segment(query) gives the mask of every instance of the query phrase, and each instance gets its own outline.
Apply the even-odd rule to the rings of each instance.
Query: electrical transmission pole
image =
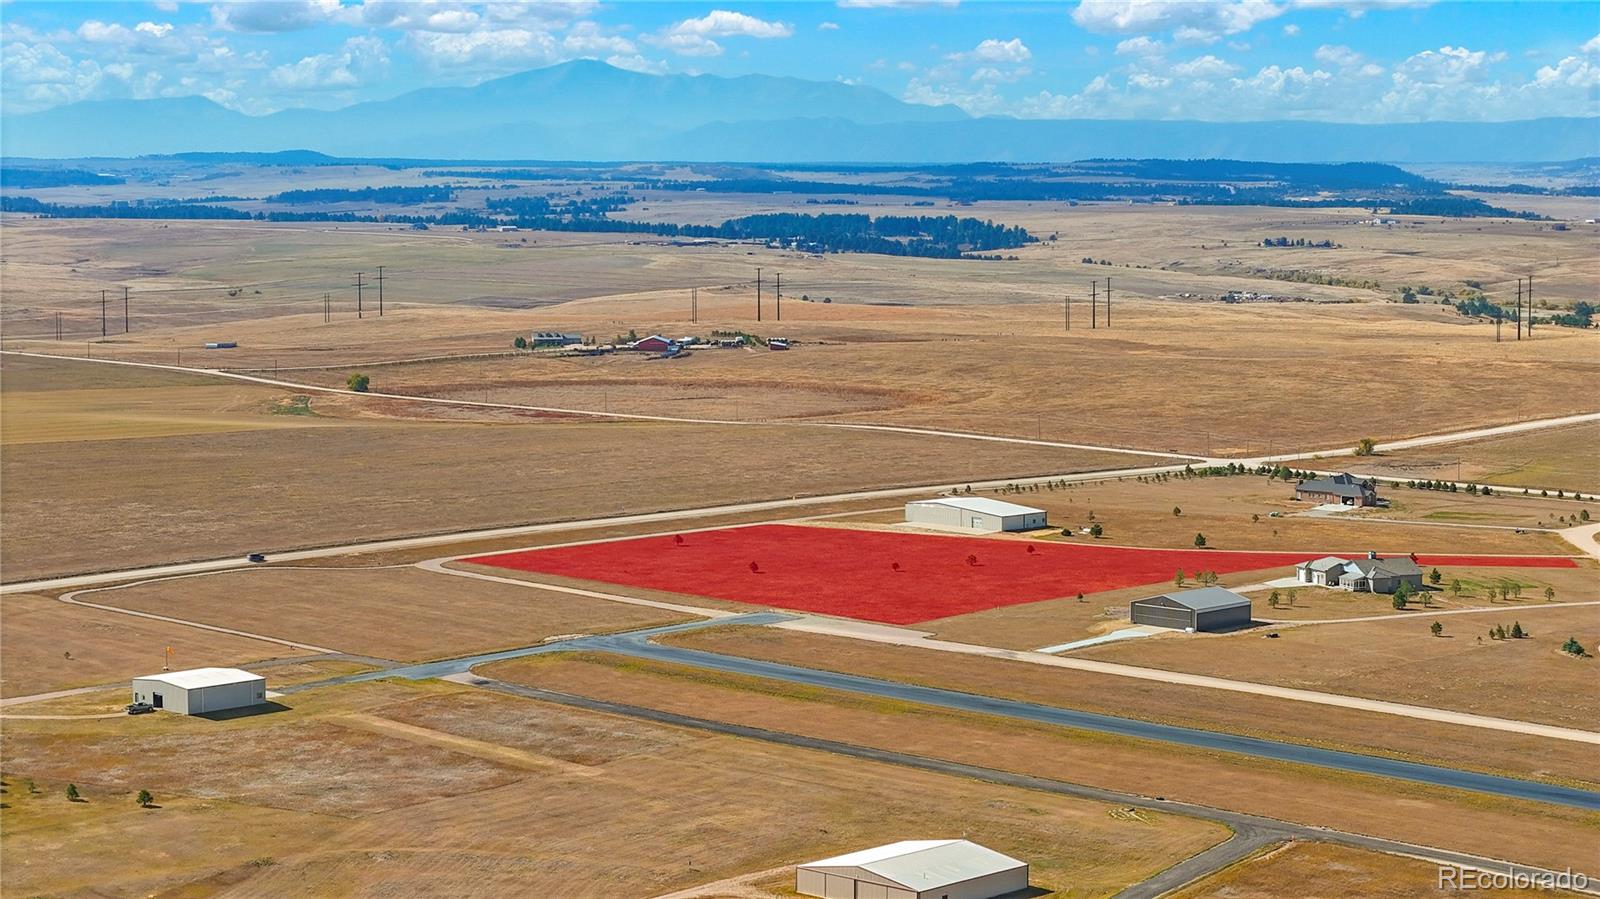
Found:
[[[1106,318],[1108,328],[1111,328],[1112,316],[1111,306],[1112,296],[1111,279],[1108,275],[1106,294],[1107,294],[1105,306]]]
[[[356,285],[358,296],[358,319],[362,318],[362,297],[363,283],[362,279],[364,274],[363,272],[358,272]]]
[[[130,329],[129,318],[129,289],[125,285],[124,290],[124,333],[129,333]]]
[[[106,302],[107,290],[102,290],[102,337],[108,336],[107,335]]]
[[[381,318],[384,313],[384,293],[383,286],[384,276],[383,272],[384,266],[380,265],[378,268],[378,274],[377,279],[379,295],[379,312]]]
[[[757,267],[757,300],[756,304],[757,322],[762,320],[762,293],[761,267]]]
[[[1091,330],[1097,328],[1097,298],[1098,282],[1095,280],[1091,282]]]
[[[56,340],[59,341],[63,339],[62,316],[60,312],[55,312],[55,322]]]
[[[1533,275],[1528,275],[1528,336],[1533,336]]]
[[[776,320],[781,322],[781,272],[776,274],[775,296],[776,300]]]
[[[1065,330],[1070,332],[1071,326],[1071,317],[1070,294],[1064,294],[1064,312]]]
[[[1517,328],[1517,340],[1522,340],[1523,304],[1522,281],[1518,277],[1517,286],[1516,316]]]
[[[323,305],[324,323],[331,322],[331,294],[325,292],[323,299]]]

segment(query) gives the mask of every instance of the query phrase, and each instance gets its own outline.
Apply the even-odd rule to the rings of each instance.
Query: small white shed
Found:
[[[989,899],[1026,889],[1029,883],[1028,864],[966,840],[904,840],[902,841],[796,866],[796,892],[826,899]]]
[[[200,668],[189,670],[163,673],[135,678],[132,682],[133,701],[150,703],[153,707],[191,715],[251,706],[266,703],[265,677],[236,668]]]
[[[905,505],[905,519],[907,523],[953,527],[990,532],[1030,530],[1047,526],[1047,514],[1044,510],[984,497],[958,496],[912,501]]]

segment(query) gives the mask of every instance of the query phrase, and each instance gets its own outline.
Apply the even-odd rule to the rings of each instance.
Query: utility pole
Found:
[[[1527,278],[1527,294],[1528,324],[1527,329],[1530,339],[1533,323],[1533,277],[1531,273]]]
[[[125,285],[124,290],[124,333],[129,333],[130,329],[129,318],[129,289]]]
[[[691,322],[697,322],[697,288],[691,288],[690,318]]]
[[[378,274],[377,279],[379,295],[379,312],[381,318],[384,313],[384,294],[383,285],[384,277],[383,270],[385,266],[381,265],[378,268]]]
[[[55,322],[56,340],[59,341],[63,339],[63,335],[62,316],[60,312],[55,312]]]
[[[1091,282],[1091,330],[1096,329],[1097,325],[1097,298],[1098,282],[1095,280]]]
[[[1108,275],[1107,282],[1107,297],[1105,306],[1107,325],[1110,329],[1112,318],[1111,306],[1112,296],[1111,279]]]
[[[1517,312],[1516,316],[1517,326],[1517,340],[1522,340],[1523,302],[1522,283],[1521,278],[1518,278],[1517,285]]]
[[[777,321],[781,322],[781,272],[776,274],[775,296],[776,298],[776,317]]]
[[[762,321],[762,292],[761,267],[757,266],[757,303],[756,301],[757,322]]]
[[[323,314],[325,323],[331,322],[331,294],[325,292],[323,299]]]
[[[1503,315],[1497,314],[1495,317],[1495,342],[1501,342],[1501,327],[1503,319]],[[1499,311],[1503,311],[1503,307],[1494,307]]]
[[[106,303],[107,290],[102,290],[102,337],[107,336]]]
[[[1065,328],[1068,333],[1071,329],[1071,317],[1070,294],[1064,294],[1064,308]]]
[[[356,284],[358,296],[358,319],[362,318],[362,296],[363,284],[362,280],[364,273],[358,271]]]

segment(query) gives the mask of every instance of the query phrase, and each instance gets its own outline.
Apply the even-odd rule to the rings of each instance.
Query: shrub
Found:
[[[81,801],[81,796],[75,784],[69,783],[65,790],[65,795],[69,802],[77,802]]]
[[[1430,626],[1430,630],[1433,636],[1437,637],[1441,636],[1443,629],[1442,623],[1438,621],[1434,621]]]
[[[1563,643],[1562,648],[1563,651],[1575,656],[1582,657],[1587,655],[1585,648],[1575,637],[1570,637]]]
[[[1375,441],[1369,437],[1364,437],[1359,442],[1353,453],[1357,456],[1370,456],[1375,454]]]
[[[148,808],[152,803],[154,798],[150,792],[145,789],[140,789],[136,797],[136,804],[142,808]]]
[[[367,375],[360,373],[353,373],[347,379],[347,388],[352,391],[357,392],[368,392],[371,381]]]
[[[1194,539],[1194,546],[1198,548],[1204,548],[1206,545],[1206,539],[1202,533],[1197,532]]]

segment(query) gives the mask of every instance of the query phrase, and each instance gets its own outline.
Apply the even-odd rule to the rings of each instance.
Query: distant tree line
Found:
[[[635,202],[636,198],[623,193],[579,199],[572,199],[564,203],[557,203],[547,196],[523,196],[503,198],[491,198],[486,201],[486,208],[493,213],[522,217],[536,217],[554,215],[567,215],[575,217],[603,217],[613,211],[618,211]]]
[[[105,175],[82,169],[30,168],[7,166],[0,166],[0,186],[19,189],[90,185],[111,185],[124,183],[124,178]]]
[[[843,214],[811,215],[788,213],[749,216],[727,220],[720,225],[681,225],[673,223],[635,222],[593,216],[521,215],[510,218],[461,211],[432,215],[363,215],[322,211],[253,213],[225,206],[164,202],[118,202],[100,205],[68,205],[43,202],[30,197],[0,196],[0,211],[37,214],[48,217],[199,220],[210,219],[286,222],[364,222],[443,226],[492,227],[510,223],[529,230],[585,232],[634,233],[736,240],[764,240],[810,252],[851,252],[936,258],[960,258],[966,253],[1019,247],[1038,240],[1025,229],[967,217],[908,217]]]
[[[1320,241],[1309,241],[1304,238],[1296,238],[1292,239],[1285,236],[1263,239],[1260,244],[1263,247],[1329,248],[1337,248],[1341,246],[1328,239]]]
[[[455,190],[447,185],[425,185],[412,187],[394,186],[385,187],[341,188],[329,188],[290,190],[267,197],[266,201],[288,204],[310,204],[344,202],[368,202],[401,205],[448,202],[455,198]]]

